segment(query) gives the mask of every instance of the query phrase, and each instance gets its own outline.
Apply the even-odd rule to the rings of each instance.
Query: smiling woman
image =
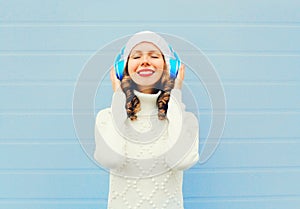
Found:
[[[194,165],[198,160],[198,121],[194,115],[185,111],[185,106],[182,102],[181,95],[181,88],[184,77],[184,67],[173,50],[162,37],[155,33],[146,31],[135,34],[128,41],[125,47],[117,57],[116,62],[110,73],[114,93],[111,107],[100,111],[97,115],[95,127],[95,134],[96,146],[94,157],[100,165],[110,170],[110,179],[108,203],[108,208],[115,209],[127,209],[132,208],[143,209],[147,208],[164,209],[184,209],[182,191],[183,171]]]
[[[155,86],[161,77],[163,73],[165,65],[164,57],[158,48],[154,44],[147,42],[142,42],[133,48],[128,60],[128,74],[137,85],[138,90],[144,93],[148,92],[152,89],[158,87]]]

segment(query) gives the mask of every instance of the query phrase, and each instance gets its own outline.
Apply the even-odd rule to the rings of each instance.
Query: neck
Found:
[[[138,90],[141,92],[147,94],[152,94],[152,89],[146,89],[142,90]]]
[[[152,88],[150,89],[145,89],[140,91],[139,89],[138,91],[145,94],[156,94],[160,91],[158,89]]]
[[[136,86],[138,91],[146,94],[157,94],[155,93],[159,92],[159,90],[157,86],[156,85],[152,86],[140,86],[138,85]]]

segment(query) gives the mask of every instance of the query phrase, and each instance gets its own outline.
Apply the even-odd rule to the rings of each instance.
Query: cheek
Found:
[[[164,61],[163,60],[159,60],[155,62],[155,65],[158,67],[156,68],[163,69],[164,67]]]
[[[157,76],[160,78],[162,76],[164,69],[165,65],[164,61],[160,62],[155,63],[155,66],[157,70]]]
[[[129,74],[134,73],[138,65],[135,61],[131,61],[129,62],[128,63],[128,72]]]
[[[158,72],[159,78],[162,77],[163,71],[164,70],[159,70],[159,74]]]

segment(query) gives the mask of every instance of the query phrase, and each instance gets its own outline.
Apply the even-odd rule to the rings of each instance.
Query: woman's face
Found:
[[[155,85],[160,79],[163,73],[165,62],[162,54],[158,47],[153,44],[149,42],[141,42],[133,48],[129,56],[128,63],[128,71],[129,75],[133,81],[137,84],[139,90],[143,92],[149,90],[155,86]]]

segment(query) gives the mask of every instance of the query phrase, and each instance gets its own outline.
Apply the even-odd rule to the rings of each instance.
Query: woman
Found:
[[[181,88],[184,76],[184,64],[174,71],[172,63],[177,55],[162,37],[153,32],[145,31],[133,35],[126,44],[119,57],[110,75],[114,92],[111,108],[104,109],[99,112],[96,119],[95,131],[96,149],[94,155],[95,159],[104,167],[110,169],[110,181],[108,203],[108,209],[121,209],[137,208],[146,209],[150,208],[161,209],[183,209],[182,181],[183,177],[183,171],[194,165],[198,160],[198,122],[194,115],[184,111],[185,106],[181,101]]]

